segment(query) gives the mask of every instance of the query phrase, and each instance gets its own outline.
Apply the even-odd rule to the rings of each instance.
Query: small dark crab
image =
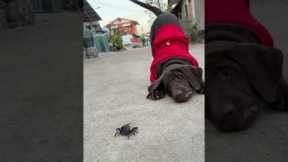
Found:
[[[116,128],[116,132],[114,136],[116,137],[118,135],[127,136],[128,138],[129,139],[131,135],[136,135],[137,132],[138,134],[138,127],[133,127],[131,130],[130,123],[129,123],[127,124],[126,124],[120,127],[121,128]]]

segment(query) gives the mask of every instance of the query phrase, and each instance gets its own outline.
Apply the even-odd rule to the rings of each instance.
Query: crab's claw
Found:
[[[120,129],[118,128],[117,127],[116,132],[114,135],[114,137],[115,137],[120,134]]]
[[[133,127],[131,130],[131,134],[136,135],[138,132],[138,127]]]

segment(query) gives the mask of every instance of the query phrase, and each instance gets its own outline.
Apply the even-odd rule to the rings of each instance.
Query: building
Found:
[[[132,34],[130,35],[135,34],[137,34],[137,25],[140,24],[136,21],[128,19],[122,18],[118,18],[114,20],[106,25],[107,28],[111,31],[115,30],[115,29],[121,32],[121,34]]]
[[[94,27],[96,31],[101,30],[101,28],[99,22],[101,19],[101,18],[97,13],[86,0],[85,0],[83,6],[83,17],[84,27],[89,26]]]
[[[179,19],[181,19],[183,23],[186,28],[192,28],[193,25],[196,25],[199,30],[204,30],[205,26],[204,23],[205,19],[204,14],[204,0],[168,0],[168,5],[171,10],[172,13],[176,15]]]
[[[88,2],[85,0],[83,6],[83,34],[84,40],[88,38],[86,37],[90,37],[91,44],[94,44],[89,48],[91,49],[89,52],[89,49],[85,51],[84,51],[88,57],[95,56],[97,56],[97,53],[100,52],[105,52],[109,51],[109,40],[108,42],[109,36],[109,32],[106,31],[109,31],[102,28],[101,27],[98,21],[101,21],[101,17],[98,14],[92,7],[89,2]],[[96,54],[95,52],[96,50]]]
[[[13,28],[26,25],[33,24],[34,20],[34,16],[32,12],[32,5],[31,0],[0,0],[0,30],[4,30],[9,28]]]
[[[82,7],[82,0],[0,0],[0,30],[4,30],[9,28],[13,28],[21,26],[29,25],[34,23],[34,17],[35,13],[41,13],[56,12],[66,10],[79,11]]]
[[[0,0],[0,31],[5,29],[8,28],[8,24],[6,16],[7,12],[6,14],[6,3],[2,0]]]
[[[82,0],[32,0],[33,8],[33,12],[58,12],[62,10],[71,10],[76,11],[82,8],[83,4]]]

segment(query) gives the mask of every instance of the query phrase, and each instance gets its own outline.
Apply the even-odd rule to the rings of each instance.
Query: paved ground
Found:
[[[277,112],[270,110],[263,110],[260,115],[260,117],[256,122],[254,126],[248,130],[238,133],[230,133],[226,134],[218,131],[208,122],[206,122],[205,133],[205,158],[207,162],[281,162],[288,162],[287,152],[288,154],[288,124],[288,113]],[[280,1],[264,0],[251,0],[252,11],[268,28],[274,37],[275,45],[281,49],[285,54],[284,74],[288,80],[288,59],[287,55],[288,51],[288,41],[287,24],[284,24],[287,20],[288,3],[284,0]]]
[[[85,162],[204,162],[204,95],[195,95],[188,103],[180,104],[176,104],[168,97],[159,101],[150,101],[145,98],[147,93],[149,64],[151,60],[149,47],[140,49],[133,49],[128,51],[117,53],[112,53],[93,59],[85,60],[84,65],[84,145],[85,151],[84,156]],[[129,122],[139,127],[139,134],[129,140],[124,137],[113,138],[116,128]],[[204,62],[204,45],[192,45],[192,51],[200,61],[202,66]]]

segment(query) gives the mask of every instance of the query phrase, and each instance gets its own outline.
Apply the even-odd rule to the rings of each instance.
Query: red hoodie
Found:
[[[251,14],[249,4],[250,0],[205,0],[205,24],[207,25],[215,23],[230,23],[240,25],[248,28],[256,34],[262,43],[263,45],[272,46],[273,46],[273,40],[270,34],[266,28]]]
[[[157,78],[157,73],[156,73],[158,65],[163,62],[169,60],[167,59],[176,58],[180,58],[184,59],[188,61],[194,66],[198,67],[198,63],[196,59],[189,53],[189,41],[185,34],[180,26],[174,23],[168,23],[166,24],[160,26],[160,27],[155,34],[155,36],[152,42],[153,61],[150,68],[150,73],[151,71],[150,78],[151,82],[155,81]]]

